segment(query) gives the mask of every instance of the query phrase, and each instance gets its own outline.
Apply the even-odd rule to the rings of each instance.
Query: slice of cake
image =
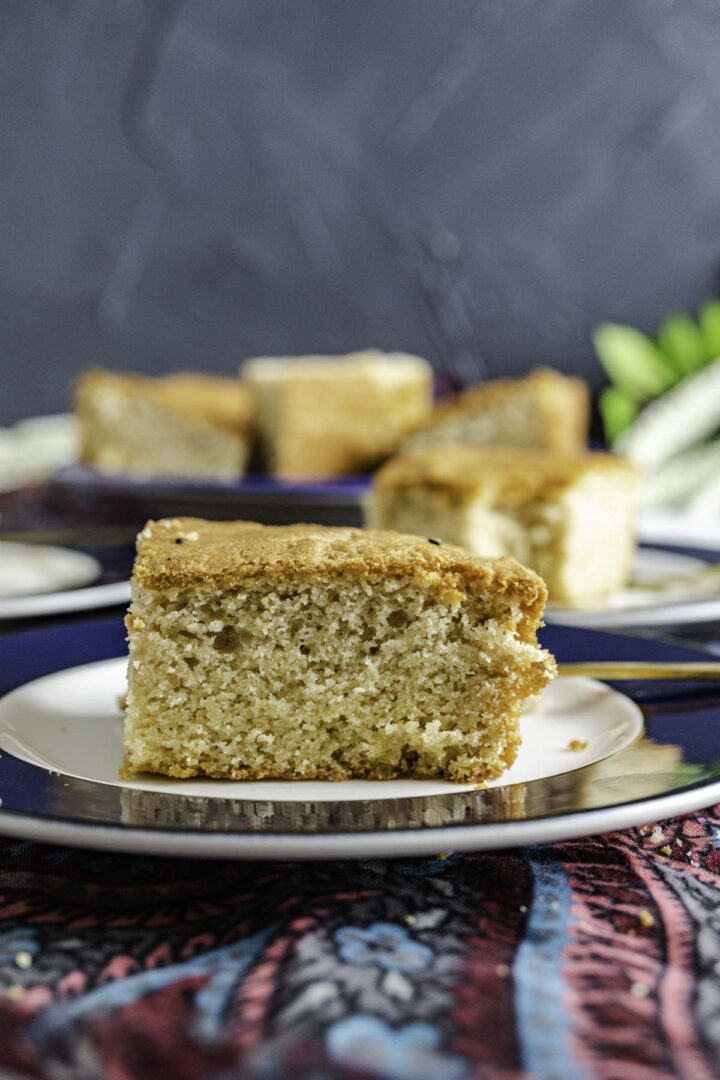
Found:
[[[639,477],[633,465],[610,454],[563,455],[546,451],[529,451],[516,448],[435,446],[402,455],[387,463],[376,475],[366,507],[366,519],[371,526],[436,537],[485,557],[512,556],[539,573],[547,583],[551,600],[582,604],[614,593],[627,582],[635,547],[635,524]]]
[[[429,419],[432,403],[432,372],[426,360],[405,354],[369,350],[342,356],[311,356],[291,358],[257,358],[245,362],[241,373],[254,394],[260,436],[268,471],[285,478],[321,478],[365,472],[394,452],[409,433]]]
[[[319,779],[441,777],[460,782],[480,782],[500,775],[514,760],[519,743],[518,718],[524,703],[550,681],[556,664],[535,640],[547,592],[539,577],[511,560],[483,560],[438,542],[385,532],[303,525],[265,527],[252,523],[176,519],[150,523],[140,536],[127,624],[130,644],[124,775],[146,770],[175,777]]]
[[[249,454],[251,437],[251,402],[249,394],[237,379],[190,373],[180,373],[158,378],[91,369],[81,376],[76,384],[76,412],[79,423],[81,444],[81,461],[101,471],[134,475],[166,475],[234,479],[244,472]]]
[[[565,376],[554,370],[540,368],[523,378],[493,380],[468,389],[449,402],[440,403],[433,413],[428,425],[409,438],[405,445],[410,449],[439,444],[487,445],[491,444],[555,450],[561,452],[575,452],[585,448],[588,436],[589,418],[589,396],[587,386],[582,379]]]

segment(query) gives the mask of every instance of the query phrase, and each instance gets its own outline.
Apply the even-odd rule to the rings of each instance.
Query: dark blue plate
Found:
[[[261,801],[160,793],[81,780],[48,771],[4,752],[0,757],[0,833],[48,841],[109,849],[162,854],[248,858],[331,858],[425,854],[443,850],[489,849],[572,837],[638,824],[720,802],[720,684],[643,682],[622,687],[642,708],[646,722],[645,736],[611,758],[559,776],[503,787],[419,797],[329,802]],[[125,654],[125,633],[121,618],[104,618],[20,633],[0,639],[0,694],[62,669]],[[695,650],[615,634],[550,626],[542,632],[543,643],[563,662],[590,660],[687,661],[707,658]]]
[[[302,520],[325,524],[358,526],[362,524],[361,502],[370,485],[370,476],[354,476],[323,480],[284,481],[263,475],[251,475],[232,481],[178,477],[138,477],[104,474],[81,464],[60,469],[53,479],[55,491],[73,497],[76,514],[79,509],[94,510],[98,518],[113,520],[113,510],[122,511],[122,520],[145,520],[149,517],[188,515],[221,518],[246,518],[266,524],[285,524]]]

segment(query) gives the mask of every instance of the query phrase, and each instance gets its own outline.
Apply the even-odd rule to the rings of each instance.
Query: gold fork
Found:
[[[583,662],[558,664],[558,672],[560,676],[583,676],[612,681],[637,680],[720,680],[720,662],[707,661],[697,662],[644,662],[622,661],[589,661]]]

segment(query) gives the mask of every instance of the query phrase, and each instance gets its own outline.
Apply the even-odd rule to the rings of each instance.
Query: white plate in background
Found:
[[[35,544],[24,544],[0,540],[0,620],[5,620],[49,616],[99,608],[129,602],[130,588],[128,580],[92,585],[101,575],[102,569],[98,561],[88,554],[65,548]]]
[[[4,599],[59,592],[88,585],[100,576],[101,567],[95,559],[84,553],[60,547],[4,541],[0,539],[0,599]]]
[[[54,593],[0,599],[0,621],[30,618],[40,618],[100,609],[113,606],[128,604],[130,599],[130,582],[125,580]]]
[[[717,551],[720,558],[720,519],[701,516],[679,511],[645,509],[641,514],[639,526],[640,542]]]
[[[569,608],[558,604],[548,603],[545,616],[548,623],[590,628],[657,627],[705,622],[720,619],[720,574],[707,574],[709,563],[692,556],[648,548],[640,548],[635,558],[631,586],[601,602],[581,608]]]

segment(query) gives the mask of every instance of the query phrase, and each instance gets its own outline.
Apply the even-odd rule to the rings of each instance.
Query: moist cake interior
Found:
[[[546,593],[539,578],[508,560],[495,564],[474,560],[485,572],[487,588],[464,589],[457,575],[401,573],[389,575],[325,571],[307,575],[253,572],[240,584],[186,582],[149,575],[134,582],[130,616],[130,660],[125,775],[144,769],[178,777],[201,775],[248,779],[266,778],[323,779],[414,777],[443,777],[462,782],[480,782],[501,774],[514,760],[519,743],[518,718],[525,701],[541,689],[553,674],[553,659],[537,647],[535,632]],[[324,534],[359,534],[358,530],[325,530],[303,526],[311,543]],[[397,537],[420,550],[421,540]],[[456,552],[462,562],[473,558]]]

